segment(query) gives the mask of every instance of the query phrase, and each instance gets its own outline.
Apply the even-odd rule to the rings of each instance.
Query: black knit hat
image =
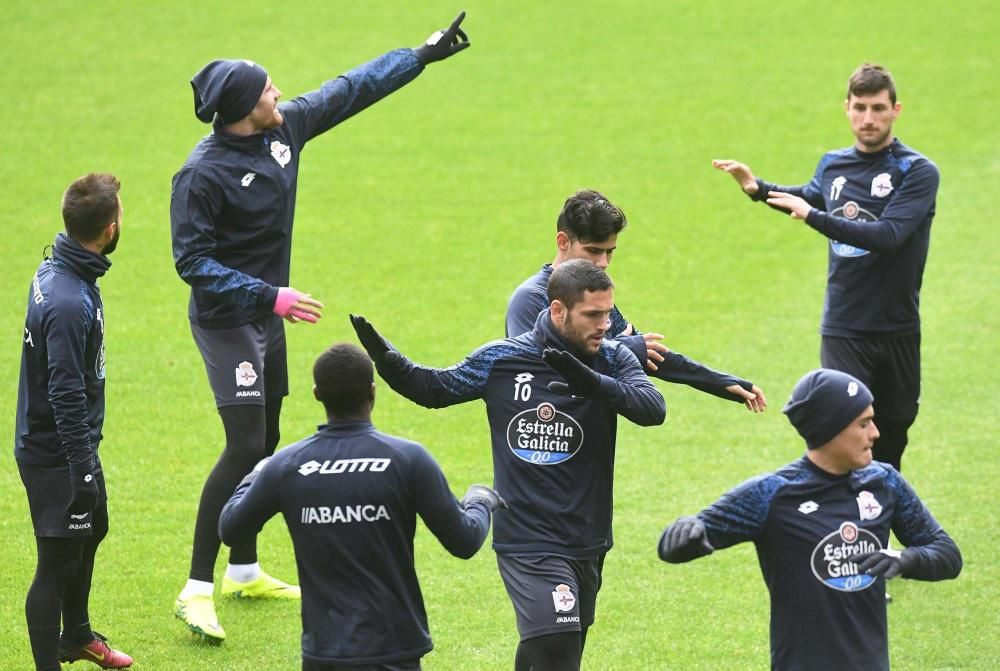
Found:
[[[873,401],[873,396],[865,384],[850,375],[836,370],[820,368],[812,371],[803,376],[794,387],[790,398],[782,410],[805,441],[809,449],[815,449],[830,441],[865,410]]]
[[[191,80],[194,96],[195,113],[198,119],[206,123],[212,122],[216,112],[224,124],[235,123],[249,114],[257,104],[266,84],[268,75],[264,68],[250,60],[215,60],[203,67]]]

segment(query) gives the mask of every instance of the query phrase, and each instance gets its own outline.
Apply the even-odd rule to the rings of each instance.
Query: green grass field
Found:
[[[889,613],[894,669],[1000,669],[996,427],[1000,412],[991,388],[1000,373],[996,183],[1000,182],[999,135],[992,106],[1000,97],[996,6],[985,1],[857,3],[748,3],[634,0],[592,2],[468,2],[469,51],[431,68],[409,87],[308,145],[300,177],[291,283],[326,302],[321,324],[288,328],[292,393],[284,405],[283,444],[307,435],[323,417],[309,391],[311,362],[326,345],[354,337],[346,314],[362,313],[420,363],[448,366],[482,343],[500,336],[510,290],[553,256],[554,221],[564,198],[578,188],[597,188],[623,207],[630,221],[612,267],[620,309],[641,328],[662,331],[672,349],[754,380],[767,391],[771,407],[763,417],[689,389],[660,384],[669,406],[666,425],[646,430],[622,423],[617,466],[616,535],[584,661],[586,669],[763,669],[768,665],[768,601],[751,546],[744,545],[688,566],[668,566],[656,559],[655,543],[665,523],[702,508],[735,483],[798,458],[803,445],[779,411],[797,377],[818,364],[818,325],[825,274],[825,240],[803,225],[746,201],[730,178],[710,169],[711,158],[736,157],[767,178],[790,184],[806,181],[823,151],[853,142],[841,103],[848,74],[865,59],[883,62],[894,72],[904,108],[896,134],[935,160],[943,175],[922,297],[924,397],[905,462],[905,474],[964,552],[965,568],[959,580],[936,584],[896,581]],[[172,268],[168,212],[171,177],[206,129],[193,117],[189,77],[213,57],[248,57],[264,63],[287,99],[392,48],[416,45],[464,7],[452,2],[11,2],[0,26],[5,62],[4,144],[0,173],[4,204],[0,376],[0,435],[12,436],[23,317],[30,277],[61,224],[59,198],[70,181],[87,171],[113,171],[121,177],[126,214],[121,245],[102,287],[107,313],[108,412],[101,452],[111,494],[112,530],[98,555],[91,612],[95,627],[136,658],[135,670],[277,670],[298,669],[300,624],[297,606],[219,602],[219,615],[230,637],[222,647],[200,646],[171,614],[173,600],[187,576],[193,520],[202,483],[222,447],[221,427],[186,319],[187,289]],[[468,562],[452,559],[422,527],[416,540],[418,565],[436,649],[423,660],[429,670],[510,669],[516,640],[514,618],[488,547]],[[436,455],[457,493],[492,476],[485,412],[478,403],[432,412],[410,404],[383,386],[374,418],[380,429],[419,440]],[[10,450],[0,466],[0,670],[31,668],[22,604],[36,560],[23,489]],[[274,519],[262,536],[261,562],[277,576],[294,579],[295,563],[283,523]]]

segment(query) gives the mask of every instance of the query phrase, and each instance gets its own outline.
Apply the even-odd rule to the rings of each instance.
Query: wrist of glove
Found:
[[[471,485],[467,491],[461,502],[462,509],[467,509],[471,503],[480,503],[486,506],[490,513],[495,512],[498,508],[509,509],[506,501],[494,490],[483,485]]]
[[[708,539],[704,525],[697,517],[685,516],[679,518],[666,529],[661,537],[658,547],[659,557],[664,561],[671,563],[683,563],[712,553],[714,549]]]
[[[884,576],[887,580],[901,575],[904,577],[913,569],[917,562],[918,556],[914,550],[908,548],[901,551],[886,548],[878,551],[863,554],[854,558],[855,563],[859,563],[858,572],[874,576]]]
[[[70,466],[70,481],[72,496],[68,509],[69,514],[82,515],[92,512],[96,508],[99,492],[93,467],[89,468],[75,468]]]
[[[546,348],[543,353],[543,361],[551,368],[561,375],[566,382],[554,381],[547,385],[552,392],[568,394],[581,397],[593,397],[600,388],[600,374],[588,367],[573,355],[568,352],[550,348]]]
[[[422,63],[426,65],[433,62],[443,60],[469,47],[470,43],[467,34],[459,27],[465,16],[464,10],[458,15],[449,28],[437,31],[430,36],[423,45],[415,48],[416,55]]]

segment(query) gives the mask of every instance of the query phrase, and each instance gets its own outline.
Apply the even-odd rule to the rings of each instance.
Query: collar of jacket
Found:
[[[94,283],[96,279],[104,275],[111,266],[111,261],[105,256],[87,249],[74,239],[64,233],[59,233],[56,237],[53,247],[53,260],[58,263],[67,266],[82,278],[89,282]]]
[[[344,420],[334,419],[318,427],[318,431],[326,434],[343,435],[370,432],[374,430],[374,426],[370,420],[362,420],[358,419]]]
[[[568,351],[581,361],[591,367],[596,357],[581,353],[578,349],[567,342],[564,338],[555,328],[551,318],[549,309],[545,309],[538,316],[532,333],[533,339],[539,352],[543,352],[547,348],[553,348],[564,351]]]
[[[230,148],[247,153],[261,153],[266,149],[268,142],[268,136],[263,133],[257,133],[250,135],[239,135],[231,133],[225,130],[223,125],[217,117],[213,124],[213,134],[220,143]]]

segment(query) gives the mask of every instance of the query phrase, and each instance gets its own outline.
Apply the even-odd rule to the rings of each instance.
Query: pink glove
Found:
[[[316,323],[320,315],[318,308],[323,308],[322,304],[308,296],[290,287],[282,287],[278,289],[278,294],[272,311],[280,317],[294,321],[303,320],[312,323]]]

